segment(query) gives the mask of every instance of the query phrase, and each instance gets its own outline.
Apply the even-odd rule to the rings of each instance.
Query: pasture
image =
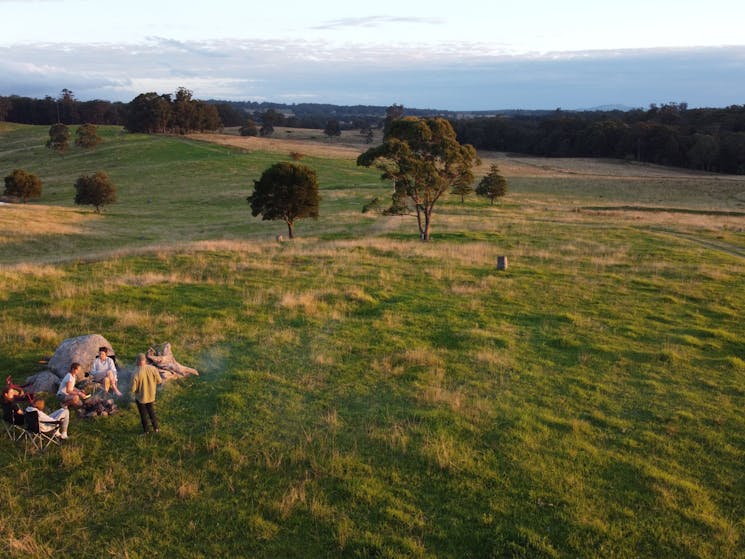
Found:
[[[361,214],[362,204],[391,192],[374,170],[355,167],[356,148],[308,138],[255,142],[238,136],[150,137],[103,128],[104,141],[95,151],[56,155],[43,148],[48,128],[0,124],[0,170],[4,176],[19,167],[42,177],[42,200],[0,208],[0,371],[22,380],[65,338],[97,331],[109,339],[127,367],[150,343],[171,342],[178,361],[197,367],[202,375],[167,385],[156,402],[163,429],[158,437],[141,437],[133,404],[112,418],[71,422],[71,439],[60,449],[31,454],[5,438],[0,443],[0,548],[6,557],[314,557],[735,558],[745,556],[745,327],[740,315],[745,303],[745,178],[692,173],[620,162],[526,158],[482,153],[481,175],[495,161],[509,180],[509,194],[498,204],[449,196],[435,211],[432,242],[420,243],[413,218]],[[297,241],[277,243],[285,224],[252,218],[245,198],[265,167],[298,150],[320,176],[321,217],[296,223]],[[99,215],[72,203],[77,176],[106,169],[117,186],[119,201]],[[498,255],[509,257],[509,269],[496,271]]]

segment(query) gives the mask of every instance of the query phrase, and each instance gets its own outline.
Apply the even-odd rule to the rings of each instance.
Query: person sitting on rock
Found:
[[[70,406],[77,408],[81,406],[83,400],[88,397],[83,390],[76,388],[76,384],[80,379],[82,368],[79,363],[73,361],[69,371],[62,380],[57,391],[57,397],[63,406]]]
[[[106,393],[113,389],[117,397],[122,395],[117,386],[117,373],[116,366],[112,358],[108,357],[108,348],[104,347],[100,347],[98,356],[94,361],[89,372],[95,381],[102,384]]]
[[[44,400],[39,399],[30,404],[26,409],[26,413],[38,411],[39,431],[44,433],[51,432],[59,429],[61,439],[68,439],[69,409],[65,407],[60,408],[49,415],[44,412],[45,404]],[[60,422],[58,427],[55,422]]]

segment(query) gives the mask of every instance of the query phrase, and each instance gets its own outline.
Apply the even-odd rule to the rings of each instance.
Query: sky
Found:
[[[745,104],[745,3],[741,0],[626,0],[612,3],[601,0],[525,0],[521,2],[492,0],[425,1],[379,0],[367,3],[331,0],[291,1],[210,0],[199,4],[168,0],[0,0],[0,16],[5,23],[0,39],[0,95],[57,96],[63,88],[71,89],[79,100],[102,99],[127,102],[142,92],[172,93],[181,86],[191,90],[195,98],[293,103],[374,104],[465,111],[501,109],[578,109],[609,105],[645,107],[652,103],[685,102],[696,108]]]

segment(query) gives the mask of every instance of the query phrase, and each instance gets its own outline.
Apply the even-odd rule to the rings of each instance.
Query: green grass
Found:
[[[745,298],[742,217],[585,209],[630,204],[622,182],[615,197],[583,178],[549,194],[546,181],[521,180],[500,206],[448,199],[435,215],[433,243],[418,243],[412,218],[369,218],[358,213],[363,202],[388,190],[370,172],[343,161],[304,159],[320,172],[323,194],[320,219],[299,223],[297,242],[278,244],[271,239],[282,227],[250,218],[246,187],[277,155],[238,152],[180,139],[122,136],[112,129],[100,150],[57,158],[35,147],[46,131],[21,127],[0,135],[0,171],[10,158],[45,181],[44,199],[25,208],[0,207],[5,234],[0,245],[0,367],[18,379],[37,370],[36,362],[65,338],[89,332],[103,333],[128,364],[152,342],[171,341],[178,361],[200,368],[201,376],[167,385],[156,403],[163,427],[159,438],[139,438],[137,413],[131,406],[112,418],[72,422],[72,439],[61,449],[33,455],[7,440],[0,441],[3,553],[9,557],[471,557],[741,557],[745,552],[745,360],[741,312]],[[80,172],[108,169],[120,189],[120,201],[99,218],[72,206],[71,184]],[[51,229],[72,214],[68,233],[49,235],[30,229],[16,242],[13,235],[36,211]],[[684,196],[664,200],[666,207],[700,209]],[[510,258],[508,271],[496,272],[496,256]],[[723,201],[718,210],[737,210]]]

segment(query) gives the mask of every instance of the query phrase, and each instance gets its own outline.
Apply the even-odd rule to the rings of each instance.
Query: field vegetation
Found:
[[[365,145],[341,147],[327,140],[273,140],[227,136],[172,137],[123,134],[118,127],[99,127],[102,141],[94,151],[72,148],[62,156],[44,148],[48,128],[0,124],[0,172],[21,168],[43,179],[41,200],[0,207],[0,371],[22,380],[66,338],[97,331],[109,339],[126,367],[150,344],[171,341],[178,361],[199,368],[201,376],[170,384],[159,394],[160,435],[141,438],[133,404],[111,418],[71,422],[71,438],[61,448],[35,454],[6,439],[0,440],[0,552],[5,557],[314,557],[735,558],[745,556],[745,325],[745,179],[627,163],[517,157],[482,152],[478,178],[495,162],[509,181],[508,195],[492,206],[484,199],[449,197],[439,204],[430,242],[420,243],[413,218],[361,214],[365,202],[391,193],[375,171],[354,165]],[[293,242],[275,242],[285,224],[251,217],[246,197],[264,169],[293,153],[318,173],[321,197],[318,220],[302,220]],[[100,214],[73,204],[76,177],[105,170],[117,187],[117,201]],[[495,270],[500,254],[509,257],[508,270]]]

